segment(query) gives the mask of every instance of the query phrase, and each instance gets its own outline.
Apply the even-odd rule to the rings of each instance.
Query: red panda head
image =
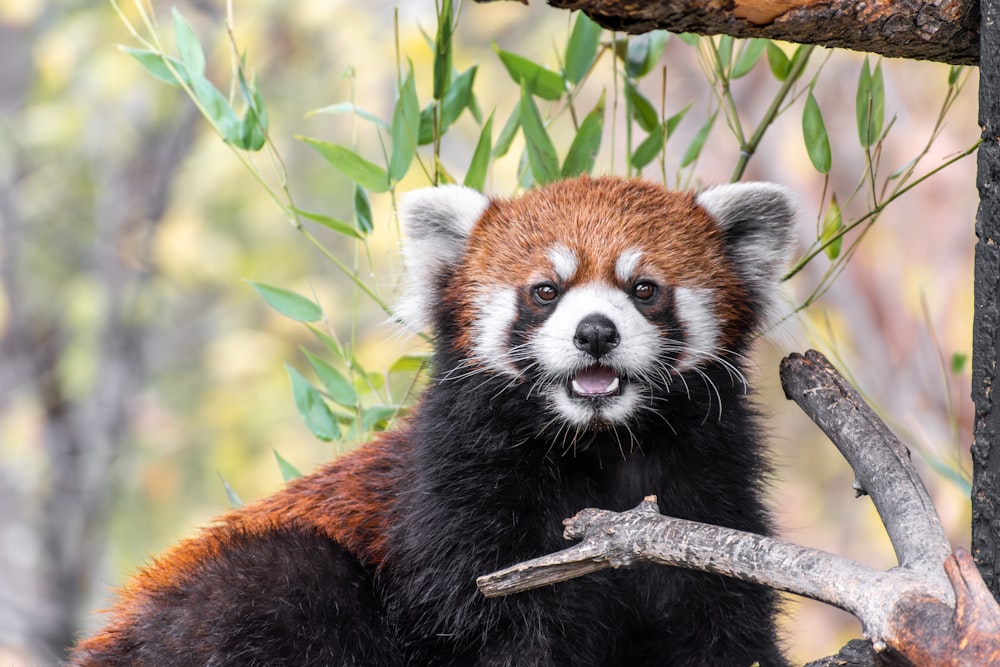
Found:
[[[457,362],[452,369],[437,369],[442,378],[476,372],[504,378],[508,387],[529,386],[547,412],[577,428],[603,427],[629,421],[642,409],[643,400],[711,364],[731,365],[754,331],[764,325],[778,298],[778,283],[790,245],[794,208],[790,194],[780,186],[758,183],[719,186],[697,194],[671,192],[651,182],[606,177],[562,181],[511,199],[490,199],[470,189],[454,186],[423,189],[409,194],[403,201],[404,255],[411,285],[398,310],[400,320],[416,331],[433,324],[440,345],[449,345]]]

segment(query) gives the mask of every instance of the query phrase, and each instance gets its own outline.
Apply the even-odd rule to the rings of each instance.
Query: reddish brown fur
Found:
[[[336,460],[308,477],[293,481],[281,492],[229,513],[195,537],[181,542],[138,573],[120,593],[120,600],[111,611],[110,621],[102,631],[79,644],[78,649],[80,656],[92,651],[98,654],[117,643],[148,604],[162,593],[183,589],[186,583],[199,576],[199,565],[214,559],[229,536],[237,534],[262,535],[279,526],[296,526],[314,530],[344,546],[364,564],[378,568],[386,556],[386,543],[400,481],[399,476],[408,466],[404,461],[409,455],[412,445],[406,428],[390,432]]]
[[[715,312],[722,334],[720,345],[725,348],[742,333],[746,294],[723,249],[723,237],[712,218],[696,203],[694,194],[674,192],[650,182],[606,177],[563,181],[521,195],[516,199],[494,199],[470,237],[467,253],[452,282],[452,292],[460,299],[459,328],[464,331],[458,342],[465,354],[472,350],[472,322],[485,295],[464,287],[471,285],[521,286],[556,278],[546,253],[558,242],[568,247],[578,256],[577,272],[565,287],[596,281],[618,284],[614,264],[624,251],[634,247],[644,251],[638,270],[644,276],[673,287],[698,287],[716,289]]]

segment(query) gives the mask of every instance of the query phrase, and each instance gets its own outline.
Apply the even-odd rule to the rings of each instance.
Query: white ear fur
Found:
[[[752,182],[714,186],[700,193],[696,198],[698,203],[713,217],[724,234],[727,249],[739,273],[746,281],[753,297],[761,306],[764,314],[759,327],[774,323],[781,314],[781,302],[779,284],[793,248],[793,232],[798,210],[797,198],[791,191],[781,186],[769,183]]]
[[[446,185],[419,189],[403,195],[399,210],[403,233],[403,258],[407,276],[407,287],[396,308],[396,318],[409,330],[416,333],[430,325],[432,318],[432,305],[436,299],[437,281],[444,270],[458,262],[464,252],[468,236],[491,200],[476,190],[460,186]]]

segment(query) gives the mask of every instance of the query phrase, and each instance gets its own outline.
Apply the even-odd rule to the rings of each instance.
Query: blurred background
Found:
[[[346,446],[315,440],[296,412],[283,364],[303,366],[299,345],[315,345],[309,331],[269,309],[247,279],[316,295],[339,339],[349,340],[368,369],[385,369],[398,355],[421,347],[399,334],[286,220],[180,91],[157,82],[116,45],[135,43],[110,4],[51,0],[0,0],[0,475],[0,665],[55,665],[79,633],[95,628],[116,587],[149,558],[229,508],[221,476],[245,502],[274,492],[283,485],[274,450],[305,473]],[[884,568],[894,564],[892,549],[868,499],[854,500],[848,464],[777,387],[777,363],[784,354],[813,345],[828,354],[910,446],[954,545],[969,545],[968,458],[972,416],[967,355],[971,352],[973,227],[977,200],[974,156],[955,163],[888,207],[831,290],[805,312],[788,334],[760,344],[755,361],[760,400],[770,418],[775,466],[772,499],[781,536]],[[350,183],[294,136],[301,134],[350,145],[360,134],[350,115],[306,115],[310,110],[350,100],[386,119],[396,96],[395,4],[381,0],[360,3],[262,0],[235,15],[235,32],[269,107],[272,139],[287,164],[290,188],[303,207],[351,219]],[[535,3],[462,4],[455,67],[480,64],[475,90],[483,111],[498,110],[494,133],[516,103],[517,92],[491,43],[555,67],[571,26],[572,15]],[[694,104],[667,147],[667,183],[694,187],[728,180],[739,151],[720,119],[693,171],[678,172],[677,159],[716,103],[694,48],[672,37],[660,63],[667,77],[649,76],[647,96],[666,100],[667,115]],[[915,157],[934,129],[951,70],[941,64],[884,60],[886,120],[896,118],[879,156],[887,176]],[[851,193],[866,168],[855,125],[855,92],[863,56],[849,51],[814,54],[811,67],[824,66],[814,91],[830,133],[833,161],[827,192]],[[801,95],[764,139],[744,178],[783,183],[802,194],[801,248],[811,244],[823,214],[824,185],[803,148]],[[861,630],[848,614],[791,599],[785,626],[790,655],[799,663],[833,653]],[[425,36],[435,34],[433,1],[398,3],[399,46],[416,68],[421,99],[426,99],[432,55]],[[390,302],[400,279],[397,242],[389,198],[372,199],[375,228],[370,245],[371,284]],[[971,146],[979,134],[974,71],[918,173]],[[178,4],[208,50],[210,77],[228,78],[228,47],[221,1]],[[778,85],[763,62],[733,86],[742,117],[756,124]],[[458,174],[467,163],[480,129],[467,113],[457,124],[442,157]],[[612,60],[605,56],[579,105],[588,110],[607,87],[609,116],[623,111],[612,103]],[[506,162],[493,167],[487,189],[503,195],[515,190],[520,137]],[[787,284],[792,303],[806,299],[828,264],[822,255]],[[352,243],[332,234],[319,237],[336,255],[368,270]],[[596,172],[621,170],[608,120]],[[426,185],[425,176],[412,168],[405,187]],[[572,136],[552,129],[562,151]],[[171,6],[154,6],[164,26]],[[864,212],[863,195],[844,209]]]

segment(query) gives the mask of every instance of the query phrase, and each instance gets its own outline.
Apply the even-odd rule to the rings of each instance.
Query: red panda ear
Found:
[[[736,183],[709,188],[698,195],[697,201],[714,219],[723,233],[727,251],[737,271],[744,279],[753,299],[763,311],[757,326],[766,325],[777,313],[780,302],[779,284],[793,248],[793,231],[798,209],[797,199],[791,191],[781,186],[769,183]]]
[[[490,203],[489,198],[474,189],[452,185],[415,190],[403,196],[399,211],[403,232],[403,257],[407,275],[407,287],[396,309],[396,318],[408,329],[416,333],[426,328],[432,321],[432,305],[436,300],[439,279],[443,272],[457,264],[463,255],[469,234]]]

